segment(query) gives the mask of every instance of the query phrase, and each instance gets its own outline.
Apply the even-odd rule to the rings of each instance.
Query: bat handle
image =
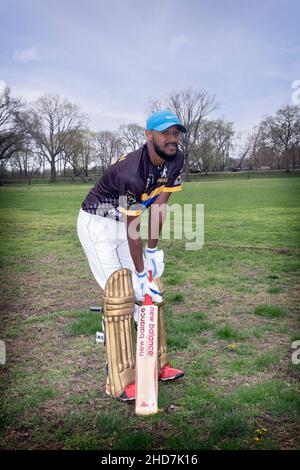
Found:
[[[145,295],[144,305],[153,305],[152,299],[150,295],[148,294]],[[150,269],[148,272],[148,278],[149,282],[152,282],[152,272]]]

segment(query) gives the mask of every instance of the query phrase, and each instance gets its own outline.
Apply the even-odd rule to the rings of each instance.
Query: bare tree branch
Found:
[[[118,132],[120,135],[126,147],[127,152],[128,151],[133,151],[140,147],[145,141],[145,133],[143,127],[138,125],[139,124],[132,123],[127,125],[123,125],[119,127]]]
[[[172,91],[164,103],[165,107],[176,113],[179,118],[188,131],[182,137],[181,147],[185,155],[185,177],[188,182],[189,180],[189,155],[195,145],[201,131],[201,124],[204,118],[216,109],[217,105],[215,101],[215,96],[209,95],[205,90],[194,90],[190,87],[179,91]],[[163,103],[154,100],[151,108],[152,112],[157,111],[157,106]]]
[[[22,119],[24,128],[28,134],[34,141],[39,151],[47,160],[50,164],[51,168],[51,182],[56,181],[56,163],[63,153],[68,153],[68,146],[70,146],[70,136],[83,128],[86,118],[81,112],[78,106],[63,98],[58,95],[45,94],[36,101],[32,105],[28,112],[23,114]]]

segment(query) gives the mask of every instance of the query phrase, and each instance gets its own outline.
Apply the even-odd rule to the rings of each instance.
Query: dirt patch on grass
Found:
[[[67,265],[68,267],[68,273],[66,273],[66,262],[57,258],[55,254],[51,254],[39,261],[30,259],[22,260],[32,267],[24,272],[3,272],[3,295],[0,301],[0,309],[6,317],[17,312],[21,318],[36,315],[36,316],[60,310],[88,310],[91,305],[96,305],[101,304],[102,292],[89,270],[88,267],[82,258],[70,260]]]

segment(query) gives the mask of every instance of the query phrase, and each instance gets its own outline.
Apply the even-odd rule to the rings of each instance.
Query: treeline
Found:
[[[57,175],[65,175],[71,173],[75,176],[79,176],[84,180],[92,173],[100,174],[121,155],[137,148],[145,142],[144,128],[135,123],[120,126],[115,132],[103,130],[95,133],[88,128],[88,118],[77,105],[58,95],[46,94],[29,104],[22,99],[14,97],[9,87],[0,91],[0,175],[3,179],[8,176],[27,178],[49,174],[52,182],[56,181]],[[163,108],[168,108],[175,112],[187,128],[187,133],[182,137],[181,147],[185,155],[185,179],[189,180],[190,172],[208,172],[229,170],[234,168],[256,170],[260,168],[294,170],[300,167],[300,112],[298,106],[285,106],[279,109],[275,115],[264,118],[259,125],[243,136],[237,134],[234,129],[234,123],[219,119],[210,119],[211,113],[217,109],[216,98],[205,91],[188,88],[178,92],[173,92],[163,101],[151,101],[148,112],[152,112]]]

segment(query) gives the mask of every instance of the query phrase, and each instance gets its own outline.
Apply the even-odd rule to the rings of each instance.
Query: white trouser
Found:
[[[78,236],[86,255],[93,274],[100,287],[104,290],[107,280],[112,273],[122,268],[129,268],[133,273],[133,285],[136,291],[137,283],[134,264],[130,252],[128,244],[125,226],[124,222],[118,222],[108,217],[104,217],[88,213],[80,209],[77,222],[77,230]]]

